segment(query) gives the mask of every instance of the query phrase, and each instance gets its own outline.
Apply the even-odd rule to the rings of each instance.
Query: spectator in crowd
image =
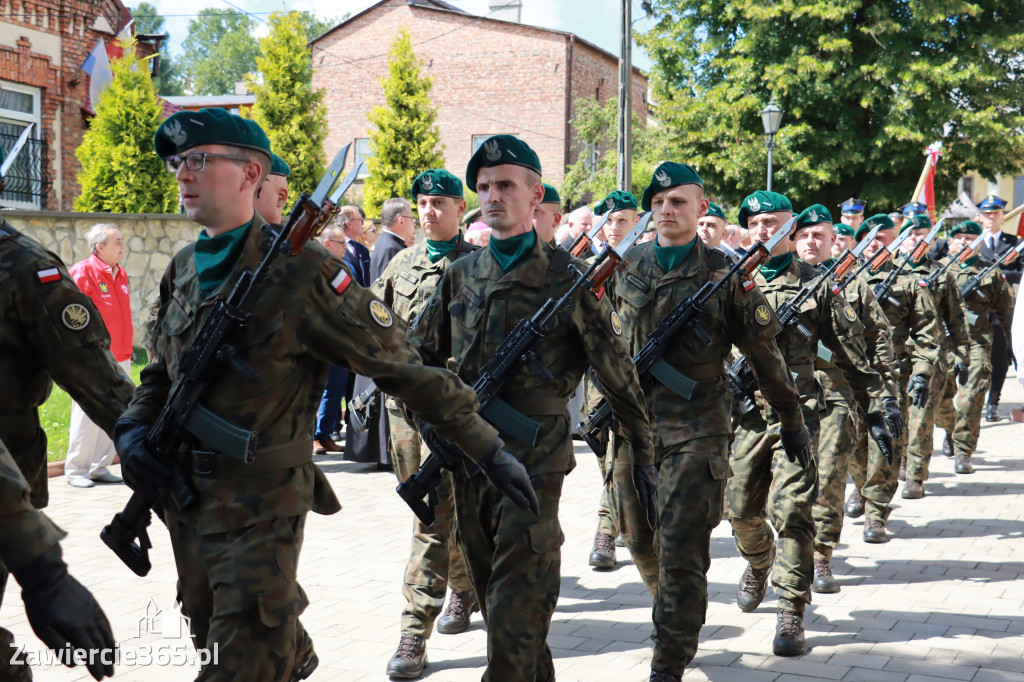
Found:
[[[364,287],[368,287],[370,283],[370,256],[368,247],[358,241],[363,234],[363,225],[365,217],[360,207],[353,205],[345,205],[339,213],[338,223],[347,238],[346,250],[354,255],[356,265],[352,269],[357,283]]]
[[[594,217],[593,211],[590,206],[584,205],[571,212],[568,217],[567,221],[569,226],[567,234],[558,245],[566,249],[570,248],[572,243],[583,233],[593,225]]]
[[[115,225],[99,223],[93,226],[86,234],[91,256],[71,266],[69,271],[76,284],[95,304],[111,337],[110,351],[126,375],[130,375],[133,346],[133,332],[128,275],[119,264],[124,257],[125,247],[122,235]],[[94,482],[119,483],[122,479],[108,470],[116,455],[113,443],[107,434],[89,418],[78,404],[73,401],[71,412],[69,442],[65,465],[65,474],[69,485],[80,488],[94,487]]]
[[[744,243],[744,238],[746,234],[746,230],[735,224],[727,224],[725,228],[725,235],[722,241],[730,248],[741,255],[745,253]]]
[[[467,230],[466,240],[470,243],[482,247],[487,247],[491,236],[491,228],[486,223],[478,221],[471,224]]]

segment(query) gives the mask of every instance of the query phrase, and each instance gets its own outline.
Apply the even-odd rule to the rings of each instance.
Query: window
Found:
[[[1024,175],[1019,175],[1014,178],[1013,191],[1013,196],[1011,208],[1014,208],[1024,203]]]
[[[11,150],[26,127],[31,123],[35,125],[25,146],[6,175],[5,191],[0,196],[0,204],[7,208],[41,209],[42,197],[44,190],[42,160],[45,155],[45,146],[42,140],[40,96],[40,90],[32,87],[0,81],[0,144],[6,152]]]
[[[974,197],[974,177],[963,177],[960,181],[960,191],[965,193],[973,199]]]
[[[370,149],[370,142],[369,138],[356,138],[355,143],[354,158],[356,166],[361,162],[366,162],[372,155]],[[365,166],[358,176],[360,179],[368,177],[369,173]]]
[[[491,134],[472,135],[471,142],[471,155],[475,153],[482,143],[489,138],[500,133],[489,133]],[[519,134],[509,133],[508,134],[513,137],[519,137]]]

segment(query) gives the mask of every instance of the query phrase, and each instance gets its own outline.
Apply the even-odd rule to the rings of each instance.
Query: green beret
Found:
[[[726,217],[723,211],[720,206],[713,202],[709,202],[709,206],[706,215],[707,216],[719,218],[727,221]]]
[[[835,230],[838,235],[848,236],[853,237],[855,233],[853,227],[847,224],[843,223],[839,223],[834,225]]]
[[[877,225],[881,225],[880,229],[895,229],[895,224],[888,214],[881,213],[873,216],[865,220],[858,228],[855,235],[855,239],[859,242],[865,235]]]
[[[983,231],[980,224],[972,220],[967,220],[954,227],[950,234],[951,237],[959,233],[963,233],[976,236],[981,235]]]
[[[508,164],[521,166],[533,170],[538,174],[542,174],[540,162],[538,156],[525,142],[511,135],[503,134],[490,137],[481,144],[468,162],[466,173],[467,186],[475,193],[477,176],[480,168],[491,167]]]
[[[651,182],[643,192],[641,205],[644,211],[651,211],[651,202],[655,194],[661,191],[675,187],[690,184],[695,184],[703,187],[703,181],[697,172],[690,165],[673,162],[662,162],[654,172]]]
[[[602,215],[607,212],[622,210],[632,210],[636,211],[638,208],[637,198],[629,192],[620,190],[612,191],[602,202],[595,205],[593,211],[597,215]]]
[[[799,229],[813,225],[824,223],[832,223],[832,217],[830,212],[823,204],[814,204],[803,210],[798,216],[795,225],[794,232]]]
[[[900,231],[901,233],[907,230],[914,229],[931,229],[933,224],[930,218],[927,214],[915,214],[915,215],[908,217],[904,222]]]
[[[286,178],[290,176],[290,168],[282,158],[275,154],[271,153],[271,161],[270,174],[282,176]]]
[[[793,212],[793,206],[787,197],[779,193],[767,191],[757,191],[745,198],[739,211],[739,223],[743,228],[747,227],[748,218],[762,213],[784,211]]]
[[[413,181],[411,191],[412,200],[416,201],[419,194],[445,196],[459,198],[463,198],[463,185],[459,178],[445,169],[429,169],[420,173]]]
[[[556,188],[551,185],[546,183],[542,183],[544,190],[544,195],[541,203],[550,203],[561,204],[560,197]]]
[[[272,154],[270,141],[266,134],[256,122],[239,116],[218,108],[204,108],[197,112],[189,111],[180,111],[167,118],[160,126],[155,134],[154,143],[156,153],[163,159],[202,145],[220,144],[252,149],[266,154],[269,160]]]

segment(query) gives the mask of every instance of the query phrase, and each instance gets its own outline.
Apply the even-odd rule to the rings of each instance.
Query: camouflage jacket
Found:
[[[1011,347],[1010,333],[1015,301],[1011,288],[1000,269],[996,269],[988,274],[976,291],[963,298],[966,327],[972,344],[991,348],[995,331],[992,320],[993,316],[998,319],[1006,335],[1007,346]],[[961,267],[955,264],[947,271],[953,273],[954,286],[958,288],[964,286],[972,276],[984,269],[990,262],[979,258],[969,266]]]
[[[778,345],[790,371],[797,375],[796,381],[801,397],[806,421],[818,421],[820,411],[824,410],[822,389],[816,378],[814,368],[819,352],[818,341],[833,355],[830,359],[842,372],[852,388],[854,396],[861,410],[865,412],[883,412],[881,400],[884,390],[883,379],[871,366],[868,360],[863,325],[851,305],[834,296],[829,285],[821,285],[805,302],[800,310],[799,319],[812,334],[812,339],[805,339],[794,326],[787,327],[777,338]],[[795,295],[804,283],[817,278],[820,274],[816,268],[794,258],[788,267],[769,283],[759,272],[754,278],[772,308],[776,309]],[[770,423],[778,419],[769,410],[765,419]]]
[[[943,350],[954,353],[960,360],[968,361],[970,340],[964,314],[964,302],[959,290],[954,272],[950,269],[946,271],[945,276],[938,281],[931,292],[931,296],[941,319],[938,337]],[[919,284],[942,264],[929,258],[925,258],[910,269],[911,274],[917,279]]]
[[[21,234],[0,217],[0,391],[0,440],[4,441],[31,486],[33,507],[44,508],[48,501],[46,470],[46,437],[40,426],[37,410],[48,398],[55,380],[98,426],[109,434],[131,398],[134,388],[109,351],[110,339],[101,317],[91,300],[75,284],[60,258],[32,239]]]
[[[781,326],[757,286],[746,293],[739,278],[735,277],[708,301],[699,322],[712,338],[710,345],[704,345],[692,330],[683,331],[662,358],[670,365],[698,383],[688,400],[653,379],[645,392],[655,450],[660,453],[694,438],[732,434],[731,414],[732,398],[723,363],[733,343],[746,355],[758,380],[760,393],[780,415],[784,428],[794,430],[803,426],[798,394],[775,340]],[[682,265],[665,274],[655,256],[653,241],[634,246],[626,254],[626,266],[615,276],[614,297],[624,334],[634,355],[645,345],[659,324],[679,302],[692,295],[708,281],[719,281],[729,270],[729,261],[723,252],[709,249],[699,239]]]
[[[329,514],[340,508],[322,473],[312,462],[312,431],[329,364],[346,367],[375,380],[383,391],[397,396],[447,437],[469,452],[484,452],[498,434],[475,413],[478,408],[474,392],[447,371],[423,366],[404,340],[407,325],[368,291],[357,285],[341,259],[331,256],[321,245],[311,242],[297,257],[278,257],[251,306],[252,318],[233,344],[242,358],[260,373],[256,385],[245,381],[228,366],[203,401],[208,409],[235,425],[258,433],[257,461],[267,451],[308,446],[309,459],[298,465],[264,474],[193,478],[202,502],[183,519],[207,534],[242,527],[273,517],[296,515],[311,510]],[[188,350],[216,300],[227,297],[244,267],[255,270],[270,243],[263,230],[264,222],[257,216],[231,275],[206,298],[201,292],[194,260],[194,243],[175,254],[161,281],[155,315],[151,323],[151,363],[142,371],[141,384],[125,416],[151,425],[167,399],[178,373],[183,351]]]
[[[923,373],[931,376],[933,364],[937,361],[940,345],[940,325],[938,312],[931,294],[918,284],[919,276],[904,271],[896,280],[889,295],[894,301],[878,300],[892,328],[893,344],[897,360],[902,356],[909,356],[913,364],[912,374]],[[870,273],[866,272],[861,275],[872,290],[885,280],[894,265],[890,260],[878,272]]]
[[[652,464],[654,460],[650,439],[649,424],[636,371],[622,339],[622,329],[607,297],[598,298],[584,290],[577,293],[571,305],[558,315],[537,351],[538,358],[554,377],[547,382],[524,365],[500,393],[504,399],[522,412],[542,422],[542,436],[534,449],[514,439],[506,443],[532,475],[570,471],[574,463],[566,408],[567,400],[579,383],[589,363],[603,386],[617,423],[616,431],[623,434],[634,447],[637,464]],[[538,240],[530,253],[508,273],[503,272],[488,249],[482,249],[450,265],[430,300],[412,325],[408,337],[427,363],[442,367],[449,358],[454,358],[460,377],[471,385],[504,339],[520,320],[532,316],[550,296],[563,294],[573,282],[566,264],[573,262],[567,253]]]
[[[42,512],[34,508],[30,502],[29,486],[4,444],[0,440],[0,568],[9,572],[15,572],[57,544],[67,534],[59,528]]]

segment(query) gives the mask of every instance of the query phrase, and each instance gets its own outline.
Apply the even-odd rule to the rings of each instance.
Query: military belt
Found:
[[[239,478],[259,475],[296,467],[312,461],[312,436],[306,436],[297,440],[275,446],[258,449],[254,461],[249,465],[237,459],[213,451],[199,450],[192,450],[190,464],[193,475],[205,478]]]

